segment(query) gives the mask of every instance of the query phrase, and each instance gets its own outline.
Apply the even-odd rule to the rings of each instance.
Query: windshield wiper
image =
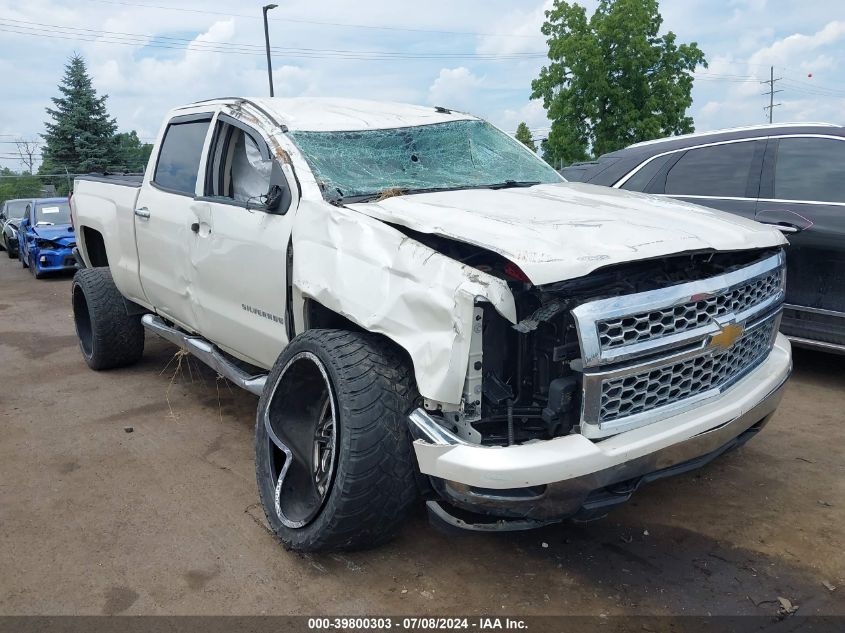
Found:
[[[536,185],[541,184],[540,181],[527,181],[505,180],[505,182],[488,185],[486,185],[486,188],[495,189],[518,188],[521,187],[528,187]]]
[[[457,191],[469,189],[502,189],[524,187],[528,187],[540,184],[540,181],[525,181],[507,180],[500,183],[473,185],[420,188],[404,188],[388,189],[383,191],[364,194],[345,196],[341,196],[338,201],[342,204],[346,204],[368,202],[379,200],[391,197],[415,194],[429,193],[451,191]],[[389,191],[390,195],[386,195]]]

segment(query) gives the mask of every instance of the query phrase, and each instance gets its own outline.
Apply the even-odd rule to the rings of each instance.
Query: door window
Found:
[[[755,143],[751,141],[725,144],[689,150],[680,159],[668,173],[666,184],[665,193],[675,195],[696,195],[720,197],[746,197],[746,187],[754,156]]]
[[[194,196],[197,177],[206,135],[210,124],[210,120],[196,120],[187,122],[171,123],[168,127],[161,146],[153,182],[163,188],[175,192]]]
[[[775,168],[774,195],[775,199],[833,202],[845,202],[845,141],[819,138],[785,138],[780,140]]]
[[[257,206],[268,193],[270,187],[273,163],[263,139],[256,133],[251,133],[239,127],[222,121],[218,123],[212,157],[210,161],[206,195],[216,198],[225,198],[235,203],[248,204],[253,203]]]

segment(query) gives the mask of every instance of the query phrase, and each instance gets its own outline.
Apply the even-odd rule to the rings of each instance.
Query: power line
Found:
[[[246,55],[264,55],[263,49],[254,45],[203,41],[152,35],[114,32],[16,20],[0,19],[0,31],[43,38],[104,43],[146,47]],[[276,57],[316,58],[321,59],[326,58],[382,61],[420,59],[472,59],[493,61],[502,60],[521,60],[545,57],[546,52],[501,54],[464,52],[458,53],[411,53],[405,52],[275,47],[271,49]]]
[[[522,38],[536,38],[543,37],[541,33],[533,35],[461,31],[426,29],[403,27],[395,27],[349,23],[343,23],[305,19],[289,18],[268,18],[273,21],[345,28],[423,33],[485,37]],[[96,3],[138,8],[174,11],[207,15],[216,15],[224,17],[234,17],[250,19],[262,19],[259,15],[229,13],[204,9],[197,9],[159,5],[144,4],[114,0],[87,0]]]

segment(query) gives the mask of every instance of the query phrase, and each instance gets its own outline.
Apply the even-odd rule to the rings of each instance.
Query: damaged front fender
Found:
[[[294,247],[293,281],[295,302],[301,305],[304,298],[311,298],[369,331],[383,334],[406,350],[413,362],[419,392],[425,398],[453,405],[459,405],[467,370],[474,306],[477,299],[489,301],[502,316],[515,324],[516,310],[512,293],[503,280],[444,256],[380,221],[354,211],[322,203],[302,201],[293,229]]]

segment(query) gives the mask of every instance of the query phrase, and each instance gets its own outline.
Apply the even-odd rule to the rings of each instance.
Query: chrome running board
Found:
[[[247,373],[229,360],[210,342],[198,336],[187,334],[164,323],[162,319],[152,314],[145,314],[141,320],[144,327],[188,352],[239,387],[260,396],[263,391],[267,376],[266,374],[253,374]]]

